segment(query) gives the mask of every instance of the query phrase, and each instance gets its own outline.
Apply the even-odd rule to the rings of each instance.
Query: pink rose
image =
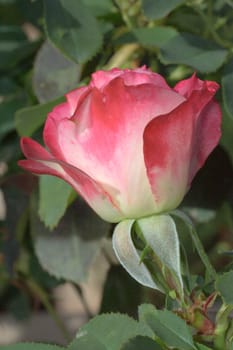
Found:
[[[72,91],[66,95],[67,101],[59,105],[48,115],[43,134],[47,150],[30,138],[22,137],[21,146],[26,159],[19,162],[20,167],[38,174],[49,174],[62,178],[74,188],[103,219],[112,222],[118,222],[127,218],[138,218],[171,210],[179,205],[190,186],[191,181],[219,141],[221,113],[219,106],[213,98],[219,85],[215,82],[199,80],[195,75],[178,83],[174,88],[170,88],[162,76],[144,67],[132,70],[113,69],[109,71],[99,71],[93,74],[89,85]]]

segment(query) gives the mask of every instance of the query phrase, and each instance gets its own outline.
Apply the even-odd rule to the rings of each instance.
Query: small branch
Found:
[[[89,321],[93,316],[92,312],[91,312],[88,304],[83,294],[83,292],[80,286],[75,284],[73,284],[79,296],[86,313],[86,314]]]
[[[138,44],[134,43],[130,44],[127,44],[123,46],[112,56],[107,64],[106,63],[105,69],[111,69],[115,67],[121,67],[130,56],[140,47]]]
[[[188,216],[183,212],[179,210],[175,210],[170,213],[170,214],[178,217],[184,221],[187,225],[190,232],[190,234],[196,249],[206,269],[210,276],[214,279],[216,279],[217,275],[217,274],[214,268],[210,262],[209,258],[205,251],[202,243],[194,227],[192,222]]]
[[[215,270],[209,260],[209,258],[204,249],[201,241],[196,231],[192,226],[190,229],[192,231],[191,235],[192,234],[193,241],[200,257],[208,272],[210,276],[214,279],[216,279],[217,275],[216,271]]]

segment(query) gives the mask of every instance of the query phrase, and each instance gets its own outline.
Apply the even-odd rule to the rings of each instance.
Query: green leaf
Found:
[[[98,339],[91,334],[86,334],[86,332],[85,332],[78,334],[77,338],[73,340],[71,344],[68,346],[67,350],[108,350]]]
[[[65,348],[59,346],[47,344],[37,343],[17,343],[19,344],[15,344],[0,346],[0,350],[65,350]]]
[[[28,41],[25,36],[20,27],[14,26],[0,26],[0,43],[1,41],[0,50],[0,70],[12,69],[15,66],[21,61],[31,55],[38,47],[38,43],[33,43]]]
[[[176,274],[176,279],[174,279],[174,283],[182,296],[183,292],[183,284],[181,275],[180,256],[179,244],[179,240],[175,224],[172,218],[168,215],[155,215],[153,216],[137,220],[138,227],[139,227],[142,234],[145,239],[146,243],[152,250],[154,254],[159,260],[163,266],[164,266],[171,272],[168,277],[170,279],[172,275]]]
[[[163,348],[153,340],[150,338],[142,336],[137,336],[137,337],[130,339],[127,343],[122,346],[120,350],[163,350]]]
[[[63,102],[65,97],[61,97],[57,99],[40,105],[39,105],[27,107],[19,110],[15,113],[15,125],[16,129],[20,136],[31,136],[36,130],[42,126],[46,119],[48,113],[58,104]]]
[[[216,288],[218,292],[219,291],[225,303],[233,305],[233,270],[230,271],[225,273],[217,276],[216,284]]]
[[[16,82],[10,77],[6,76],[2,76],[0,79],[0,92],[1,96],[7,97],[5,96],[9,95],[11,95],[9,96],[16,94],[19,88]]]
[[[108,271],[107,279],[105,281],[101,307],[100,313],[113,312],[119,312],[134,316],[136,310],[141,301],[144,294],[141,285],[134,280],[120,265],[113,264]]]
[[[22,94],[16,94],[11,97],[9,97],[2,100],[4,101],[0,103],[0,117],[1,115],[0,122],[0,141],[10,132],[14,131],[15,128],[14,117],[15,112],[24,105],[25,105],[25,96]]]
[[[72,188],[68,184],[62,180],[58,178],[47,175],[39,177],[39,213],[40,219],[44,222],[45,226],[49,227],[51,229],[55,227],[58,223],[62,216],[63,216],[68,205],[68,200],[72,192]]]
[[[27,40],[26,36],[22,29],[19,26],[15,25],[2,25],[0,28],[0,35],[1,41],[6,42],[12,42],[12,47],[15,46],[17,47],[18,45],[17,43],[22,41],[23,42]],[[4,49],[4,44],[3,47]]]
[[[147,336],[151,335],[150,331],[147,326],[138,322],[132,318],[125,315],[119,314],[103,314],[96,317],[90,321],[85,325],[81,328],[77,335],[78,338],[83,335],[81,334],[94,336],[97,340],[105,346],[107,350],[119,350],[124,343],[128,340],[138,335]]]
[[[163,46],[171,39],[177,35],[177,31],[173,28],[172,27],[160,26],[155,26],[157,27],[145,28],[138,28],[133,30],[133,33],[136,37],[140,43],[140,44],[144,46],[148,46],[157,48],[161,48]]]
[[[166,310],[161,311],[156,309],[153,305],[148,304],[144,304],[139,307],[139,320],[146,323],[151,329],[155,334],[158,337],[169,346],[179,348],[179,350],[189,350],[196,349],[195,345],[194,345],[191,333],[185,321],[170,311]]]
[[[113,248],[118,259],[123,266],[131,276],[141,284],[148,287],[155,289],[161,290],[160,286],[159,286],[154,282],[152,277],[145,264],[141,260],[140,254],[135,247],[131,235],[131,231],[134,224],[134,220],[126,220],[117,224],[114,230],[113,237]]]
[[[200,350],[213,350],[210,348],[205,345],[199,343],[195,343],[197,349]]]
[[[189,32],[202,36],[202,32],[203,34],[205,30],[205,24],[201,16],[197,13],[191,10],[191,5],[190,8],[184,7],[180,10],[179,11],[175,11],[169,15],[169,25],[173,26],[178,30],[182,32]]]
[[[51,231],[47,229],[39,219],[38,214],[37,196],[34,194],[31,201],[31,231],[34,236],[35,251],[42,267],[51,274],[58,278],[62,278],[76,282],[84,281],[87,277],[88,271],[95,257],[101,248],[102,239],[106,234],[110,225],[102,220],[79,198],[70,206],[61,220],[55,230]],[[56,198],[54,198],[54,205],[56,205]]]
[[[35,93],[39,101],[43,103],[59,97],[63,95],[70,90],[74,89],[77,85],[79,80],[80,74],[80,66],[67,58],[47,41],[45,41],[38,53],[35,62],[33,74],[33,84]]]
[[[20,250],[20,244],[25,231],[27,226],[28,215],[29,197],[31,190],[33,186],[33,180],[30,174],[26,174],[17,175],[9,177],[7,181],[2,185],[6,207],[5,229],[7,232],[7,236],[4,240],[3,246],[4,252],[4,263],[5,267],[10,275],[13,275],[13,272],[16,267],[16,262],[19,256],[19,252],[23,253],[21,248]]]
[[[220,142],[220,143],[224,148],[227,152],[233,164],[233,118],[231,118],[229,114],[223,109],[222,118],[222,136]]]
[[[59,280],[52,276],[48,272],[44,270],[39,262],[37,257],[34,252],[30,257],[29,259],[27,256],[28,262],[28,275],[33,276],[33,280],[36,284],[41,286],[42,287],[47,290],[51,290],[55,288],[62,283],[64,282],[60,280]]]
[[[158,19],[162,18],[166,16],[173,10],[178,6],[184,2],[184,0],[142,0],[142,4],[144,12],[146,16],[152,19]]]
[[[210,262],[208,256],[205,251],[199,237],[191,220],[185,213],[179,210],[174,210],[171,214],[178,217],[179,218],[187,225],[188,231],[191,237],[197,251],[209,275],[213,279],[217,278],[216,277],[216,272]]]
[[[202,224],[208,223],[209,221],[215,218],[216,212],[215,210],[211,209],[196,207],[183,207],[182,209],[185,213],[189,214],[188,215],[195,223]]]
[[[223,96],[224,106],[228,114],[233,118],[233,101],[232,96],[233,78],[233,59],[225,66],[222,78],[222,90]]]
[[[46,28],[47,34],[50,40],[63,52],[74,61],[83,63],[91,59],[97,52],[100,48],[102,43],[102,36],[97,22],[95,18],[81,0],[78,1],[74,0],[57,0],[56,2],[44,1]]]
[[[104,16],[112,12],[113,12],[114,8],[113,1],[111,0],[97,0],[99,1],[93,0],[82,0],[84,5],[86,5],[90,10],[93,14],[95,16]]]
[[[189,66],[203,73],[213,72],[222,66],[227,55],[227,50],[223,49],[216,44],[194,35],[186,33],[182,33],[174,37],[165,44],[161,49],[160,60],[165,64],[184,64]]]

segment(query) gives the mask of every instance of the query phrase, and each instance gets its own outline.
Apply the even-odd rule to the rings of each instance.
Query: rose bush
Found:
[[[93,74],[90,84],[70,92],[66,95],[67,101],[55,107],[48,116],[44,130],[44,140],[47,150],[31,139],[24,137],[21,141],[22,151],[27,159],[19,162],[21,167],[38,174],[49,174],[62,178],[72,186],[104,220],[116,222],[126,218],[138,218],[171,210],[179,205],[188,189],[193,178],[219,140],[221,114],[218,103],[213,98],[218,88],[218,84],[211,81],[202,81],[194,75],[189,79],[181,81],[173,88],[169,87],[162,76],[143,67],[132,70],[113,69],[109,71],[99,71]]]

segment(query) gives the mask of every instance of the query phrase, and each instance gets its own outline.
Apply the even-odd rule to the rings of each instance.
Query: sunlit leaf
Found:
[[[175,272],[180,281],[182,287],[182,282],[180,261],[179,240],[175,224],[171,216],[167,215],[155,215],[150,217],[139,219],[137,222],[147,243],[153,251],[159,258],[163,264],[167,266]]]
[[[150,329],[146,325],[142,324],[131,318],[126,315],[118,314],[103,314],[98,316],[97,316],[86,324],[87,325],[82,326],[77,335],[78,340],[82,335],[87,334],[93,336],[101,343],[105,346],[107,350],[119,350],[124,343],[128,340],[138,335],[147,336],[151,335]]]
[[[77,86],[79,80],[80,74],[80,66],[72,61],[66,57],[58,50],[54,47],[47,41],[42,45],[39,51],[36,58],[34,66],[33,77],[33,84],[35,93],[39,101],[43,103],[50,101],[63,95]]]
[[[115,228],[113,236],[113,247],[117,257],[123,266],[133,278],[143,285],[152,288],[160,290],[161,288],[154,281],[150,273],[143,262],[141,262],[140,254],[135,247],[131,235],[131,231],[135,220],[126,220],[119,223]]]
[[[144,304],[139,307],[139,320],[146,323],[157,336],[169,346],[176,348],[180,350],[190,350],[197,349],[194,344],[191,333],[185,321],[172,312],[168,310],[158,310],[153,306],[149,304]]]
[[[109,224],[103,221],[79,198],[70,206],[56,228],[52,231],[46,228],[43,223],[39,220],[38,211],[37,196],[34,194],[31,201],[31,229],[33,236],[36,254],[43,268],[51,274],[58,278],[64,278],[75,282],[79,282],[83,281],[87,278],[89,269],[95,257],[101,248],[102,238],[106,235],[109,228]],[[53,202],[56,203],[56,197]]]

